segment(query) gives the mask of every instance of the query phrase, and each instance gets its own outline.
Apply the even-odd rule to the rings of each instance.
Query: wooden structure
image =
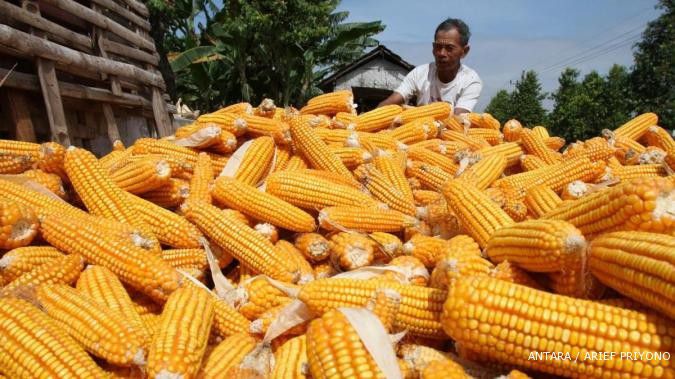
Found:
[[[367,111],[375,108],[379,102],[388,97],[404,78],[414,67],[382,44],[375,48],[350,64],[323,80],[319,86],[324,92],[345,89],[351,89],[354,94],[354,100],[358,105],[359,112]]]
[[[100,154],[107,152],[115,138],[129,143],[141,136],[165,136],[173,133],[163,78],[157,69],[159,59],[153,39],[149,36],[148,8],[138,0],[0,0],[0,137],[39,142],[51,140],[64,144],[81,146]]]

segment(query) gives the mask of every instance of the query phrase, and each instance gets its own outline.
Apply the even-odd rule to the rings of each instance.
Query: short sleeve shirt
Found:
[[[428,104],[432,102],[443,101],[450,103],[455,108],[462,108],[472,111],[479,98],[482,88],[482,81],[476,72],[467,66],[462,64],[455,78],[450,83],[444,83],[439,80],[436,70],[436,66],[434,62],[418,66],[411,71],[404,79],[395,91],[402,95],[406,103],[409,101],[412,96],[416,96],[418,105]]]

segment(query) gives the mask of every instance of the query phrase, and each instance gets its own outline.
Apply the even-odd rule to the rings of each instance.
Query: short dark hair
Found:
[[[460,41],[463,46],[465,46],[468,44],[471,34],[468,25],[460,19],[448,18],[438,25],[434,34],[434,40],[439,31],[448,31],[452,29],[456,29],[460,35]]]

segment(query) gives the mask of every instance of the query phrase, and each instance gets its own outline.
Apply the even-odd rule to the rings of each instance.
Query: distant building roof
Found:
[[[384,59],[402,67],[408,71],[411,71],[415,66],[404,60],[398,55],[394,53],[383,45],[378,45],[377,47],[331,75],[325,79],[319,84],[319,88],[333,87],[336,81],[343,76],[357,69],[367,63],[375,59]]]

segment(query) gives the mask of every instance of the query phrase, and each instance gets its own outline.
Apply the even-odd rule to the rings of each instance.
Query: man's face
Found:
[[[440,31],[436,34],[432,52],[434,56],[436,64],[439,70],[448,70],[456,68],[459,64],[461,59],[469,52],[469,46],[462,46],[459,32],[454,28],[447,31]]]

